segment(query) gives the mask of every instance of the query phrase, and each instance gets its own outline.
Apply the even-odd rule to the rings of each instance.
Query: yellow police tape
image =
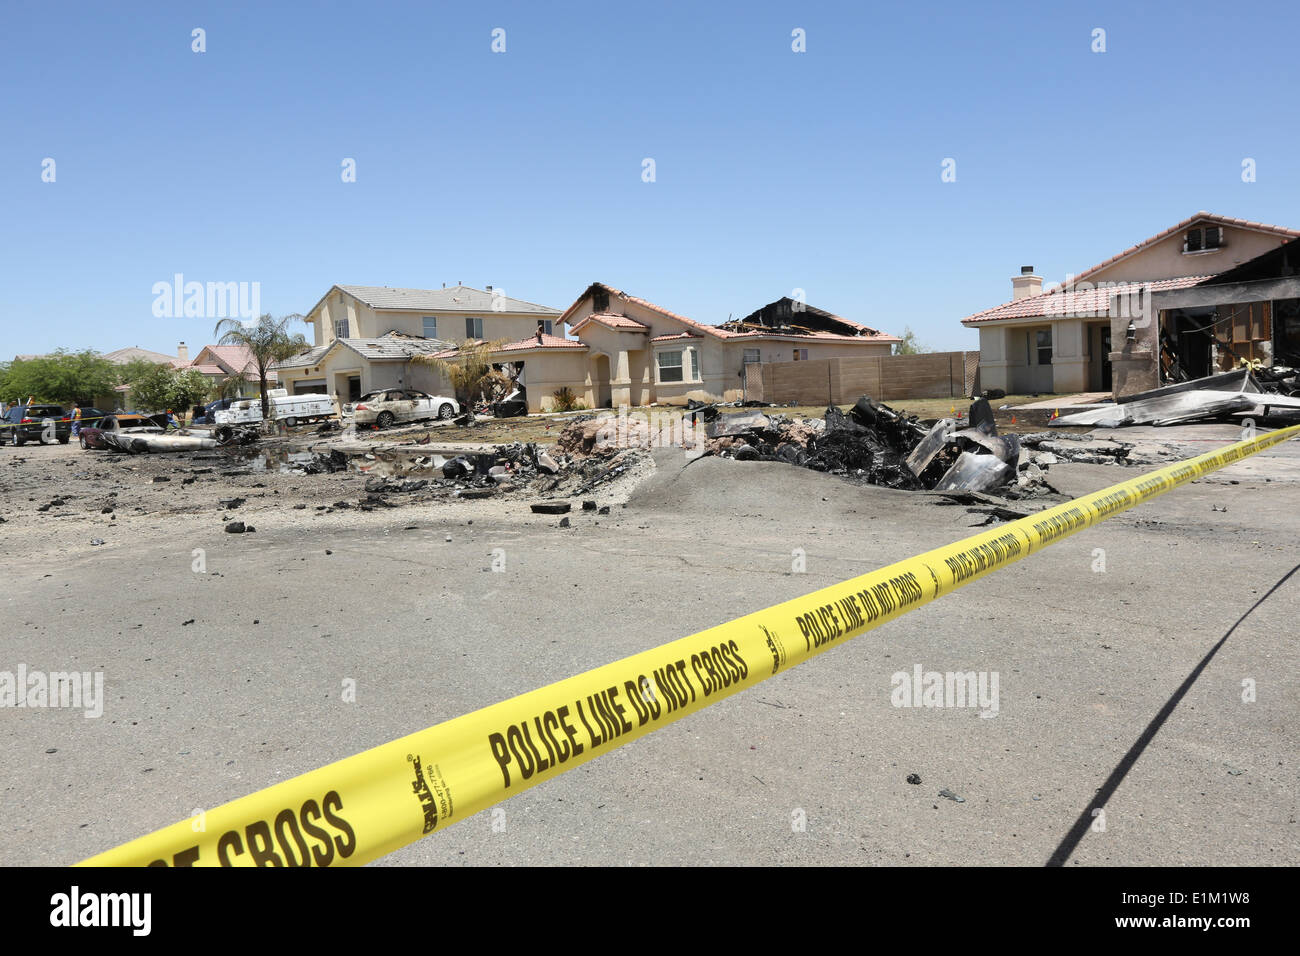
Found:
[[[1299,425],[1255,437],[1110,487],[957,542],[467,714],[267,788],[207,812],[202,820],[186,819],[84,861],[81,865],[351,865],[373,860],[692,713],[1107,518],[1198,477],[1299,435]]]

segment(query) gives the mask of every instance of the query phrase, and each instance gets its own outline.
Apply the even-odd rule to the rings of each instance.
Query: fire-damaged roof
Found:
[[[1300,237],[1283,244],[1231,269],[1205,279],[1199,285],[1216,285],[1288,277],[1300,273]]]
[[[756,310],[745,317],[722,324],[720,328],[736,332],[764,332],[785,335],[792,335],[868,337],[889,342],[900,341],[895,337],[789,297],[783,297]]]
[[[707,325],[602,283],[596,282],[590,285],[560,317],[559,321],[570,324],[574,330],[589,320],[608,325],[610,319],[628,319],[611,310],[611,299],[615,298],[644,307],[700,333],[722,339],[742,339],[758,340],[767,337],[795,338],[813,337],[825,340],[849,340],[888,344],[902,341],[896,337],[801,303],[799,313],[795,313],[793,300],[784,298],[761,308],[745,318],[718,325]],[[574,318],[583,302],[589,298],[593,301],[593,312],[574,323]],[[618,326],[625,331],[636,331],[632,326]],[[782,318],[783,309],[790,318]]]

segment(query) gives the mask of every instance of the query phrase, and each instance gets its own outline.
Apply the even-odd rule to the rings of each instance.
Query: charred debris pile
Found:
[[[746,461],[779,461],[877,485],[906,490],[952,492],[993,492],[1012,499],[1054,492],[1044,477],[1047,466],[1061,460],[1076,460],[1065,434],[1035,435],[1026,443],[1016,434],[999,435],[988,400],[982,398],[972,403],[966,423],[949,418],[924,423],[864,396],[846,413],[829,406],[822,419],[792,419],[754,409],[726,415],[715,406],[700,406],[686,413],[705,426],[706,452]],[[1088,450],[1083,460],[1124,462],[1129,446],[1110,442],[1105,451]],[[1028,449],[1050,440],[1052,447],[1036,454]]]
[[[585,494],[622,475],[640,459],[637,449],[596,448],[589,453],[569,454],[557,449],[552,453],[534,443],[511,443],[487,451],[450,457],[432,454],[414,456],[390,451],[351,455],[336,450],[313,454],[309,461],[295,463],[294,469],[306,474],[345,472],[365,474],[365,499],[357,504],[365,511],[373,507],[394,507],[402,498],[389,498],[423,492],[423,497],[486,498],[515,491],[552,496]]]

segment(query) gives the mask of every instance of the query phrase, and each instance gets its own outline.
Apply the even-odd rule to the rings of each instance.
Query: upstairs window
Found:
[[[334,325],[336,338],[345,338],[349,337],[349,321],[345,318],[334,321]]]
[[[801,349],[793,349],[793,361],[808,361],[808,349],[803,348]]]
[[[1189,229],[1185,238],[1184,252],[1189,253],[1214,250],[1224,245],[1224,239],[1222,227],[1217,226]]]
[[[761,364],[761,350],[757,348],[744,348],[743,364]]]
[[[542,320],[543,332],[546,335],[553,335],[553,320]]]
[[[467,317],[465,321],[465,334],[467,339],[471,339],[478,340],[483,338],[483,322],[482,318],[471,318]]]
[[[423,323],[423,334],[425,338],[437,339],[437,318],[432,316],[425,316],[422,321]]]

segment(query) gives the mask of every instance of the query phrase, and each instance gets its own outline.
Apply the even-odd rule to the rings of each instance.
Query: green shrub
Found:
[[[571,388],[567,386],[563,386],[555,391],[552,396],[553,400],[553,411],[566,412],[575,410],[580,404]]]

